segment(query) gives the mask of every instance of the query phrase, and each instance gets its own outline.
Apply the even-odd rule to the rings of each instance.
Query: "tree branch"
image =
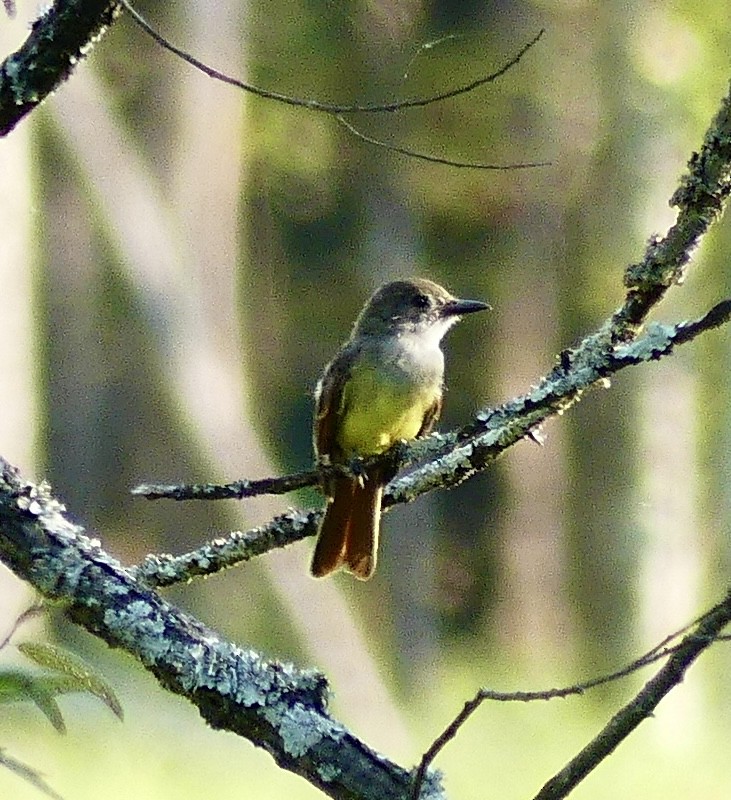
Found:
[[[336,104],[313,99],[302,98],[263,88],[224,73],[208,65],[181,48],[174,45],[150,25],[128,0],[120,0],[122,6],[126,9],[138,26],[160,46],[211,78],[261,98],[330,115],[350,133],[362,141],[389,151],[432,163],[458,168],[485,170],[513,170],[547,166],[548,162],[513,163],[505,165],[459,161],[424,153],[382,141],[362,132],[344,118],[344,114],[384,113],[424,107],[466,94],[495,81],[519,63],[523,56],[543,37],[543,28],[510,59],[494,72],[468,83],[443,92],[423,97],[401,99],[379,104]]]
[[[47,485],[35,485],[20,478],[16,469],[0,458],[0,559],[44,596],[64,604],[68,617],[112,646],[121,648],[141,662],[166,689],[190,699],[211,727],[235,732],[268,751],[279,766],[300,775],[334,798],[366,800],[427,797],[434,800],[445,797],[436,774],[426,772],[434,758],[485,699],[523,701],[569,696],[624,676],[665,656],[669,661],[573,760],[546,784],[533,800],[560,800],[625,739],[683,677],[689,666],[718,638],[731,619],[731,595],[702,617],[678,645],[667,645],[683,631],[676,632],[633,663],[615,673],[571,687],[540,692],[499,693],[482,688],[424,754],[418,769],[413,774],[367,747],[327,712],[328,686],[324,676],[313,670],[299,670],[288,664],[264,661],[255,653],[238,648],[143,585],[66,517],[64,507],[53,497]]]
[[[468,83],[440,93],[423,97],[401,99],[379,104],[336,104],[313,99],[300,98],[260,87],[226,74],[206,64],[182,49],[174,45],[152,27],[138,11],[126,0],[120,0],[121,4],[127,10],[139,27],[159,45],[183,60],[209,77],[264,99],[274,100],[281,103],[331,115],[339,115],[349,113],[389,113],[412,108],[424,107],[471,92],[498,79],[519,63],[523,56],[545,35],[543,28],[511,58],[497,70]]]
[[[627,367],[659,359],[672,353],[676,345],[688,343],[701,334],[727,323],[731,318],[731,299],[720,302],[699,319],[670,326],[657,323],[649,325],[645,335],[626,345],[618,345],[608,356],[603,368],[581,376],[581,381],[575,381],[572,391],[580,392]],[[284,476],[252,480],[243,479],[227,484],[168,484],[144,483],[132,488],[131,493],[148,499],[199,500],[243,499],[264,494],[278,495],[317,485],[326,471],[353,472],[341,466],[305,471]],[[454,443],[470,437],[475,429],[475,422],[448,435],[436,434],[408,445],[400,443],[383,456],[354,460],[365,468],[385,461],[399,469],[428,457],[452,456],[457,452]],[[516,422],[519,415],[513,414],[506,406],[481,412],[478,418],[482,426],[493,431],[500,430],[495,421],[507,415]],[[504,428],[501,435],[496,435],[496,456],[534,429],[530,428],[515,439]],[[529,406],[529,395],[510,402]],[[391,493],[391,505],[403,501]],[[561,357],[565,360],[571,358],[566,351]],[[526,422],[535,425],[532,415]]]
[[[113,0],[58,0],[34,21],[30,34],[20,49],[6,58],[0,65],[0,136],[6,135],[29,113],[70,76],[77,63],[89,54],[91,44],[97,40],[118,14],[120,6]]]
[[[644,720],[651,717],[660,700],[682,681],[687,670],[700,654],[714,642],[723,628],[731,621],[731,591],[723,601],[702,618],[695,630],[685,637],[665,665],[626,706],[613,716],[604,728],[589,744],[543,787],[533,800],[560,800],[565,797]]]
[[[334,117],[348,132],[365,143],[371,144],[389,151],[428,162],[460,169],[472,169],[490,171],[507,171],[549,166],[551,162],[522,162],[506,164],[493,164],[478,162],[465,162],[432,155],[377,139],[362,132],[346,120],[342,115],[338,114]]]
[[[301,776],[337,800],[394,800],[406,797],[411,779],[408,772],[366,746],[327,712],[328,687],[324,676],[313,670],[299,670],[289,664],[265,661],[250,650],[244,650],[220,638],[216,633],[143,586],[64,514],[65,508],[53,497],[47,485],[35,485],[20,478],[16,470],[0,458],[0,559],[44,596],[63,603],[70,618],[113,647],[119,647],[140,661],[165,688],[190,700],[212,728],[230,730],[266,750],[279,766]],[[441,798],[445,796],[432,778],[429,798]]]
[[[544,34],[542,29],[512,57],[497,70],[468,83],[430,96],[403,99],[381,104],[334,104],[312,99],[299,98],[255,86],[216,70],[171,43],[151,27],[127,0],[58,0],[34,21],[31,33],[20,49],[6,58],[0,65],[0,136],[6,135],[69,76],[78,62],[88,54],[90,47],[116,18],[123,6],[140,27],[161,46],[212,78],[265,99],[332,115],[351,113],[385,113],[426,106],[466,94],[495,81],[516,65]],[[341,123],[365,141],[421,159],[456,166],[483,169],[516,169],[543,165],[534,163],[501,165],[488,165],[449,161],[379,142],[354,129],[341,118]]]
[[[529,394],[512,400],[500,407],[481,412],[471,425],[450,434],[436,434],[407,446],[397,447],[386,455],[397,466],[429,458],[428,462],[408,474],[395,478],[386,489],[383,500],[385,510],[398,503],[410,502],[430,490],[455,486],[488,466],[504,451],[526,436],[533,434],[542,422],[572,405],[590,387],[625,368],[669,355],[677,345],[689,342],[702,333],[726,323],[731,319],[731,299],[718,304],[700,319],[672,325],[650,324],[644,335],[630,342],[609,346],[605,352],[591,350],[589,343],[595,337],[588,337],[573,354],[564,354],[561,364]],[[315,534],[322,512],[318,510],[289,511],[260,527],[245,532],[235,531],[179,556],[164,554],[149,555],[133,574],[151,586],[167,586],[218,572],[278,547],[283,547]],[[278,494],[318,484],[322,471],[314,470],[288,476],[251,481],[244,480],[221,486],[210,484],[177,485],[143,484],[134,488],[133,493],[152,499],[239,499],[261,493]],[[595,362],[575,356],[583,349],[599,356]],[[378,459],[368,459],[368,465]]]
[[[698,638],[702,626],[717,615],[718,606],[669,636],[650,650],[621,669],[572,686],[539,691],[500,692],[484,688],[479,690],[474,697],[467,701],[461,710],[424,753],[415,774],[411,800],[418,800],[427,771],[436,757],[447,744],[455,738],[465,723],[485,701],[510,702],[524,702],[543,701],[580,695],[593,688],[613,682],[630,675],[645,667],[671,655],[675,656],[686,648],[688,643]],[[644,701],[643,691],[627,706],[628,710],[636,704],[647,711],[646,717],[651,715]],[[669,644],[691,628],[697,628],[676,645]],[[707,644],[728,638],[716,632]],[[653,696],[655,706],[664,695]],[[587,768],[587,772],[599,763],[601,758]],[[719,625],[718,632],[728,621]],[[575,765],[572,774],[580,768]],[[558,800],[561,795],[549,800]],[[724,603],[729,603],[728,596]],[[699,650],[695,657],[701,654]]]
[[[279,495],[316,485],[321,477],[321,470],[310,470],[285,476],[251,480],[243,479],[227,484],[166,484],[146,483],[140,484],[131,490],[131,494],[144,497],[149,500],[170,499],[178,501],[203,500],[242,499],[266,494]]]

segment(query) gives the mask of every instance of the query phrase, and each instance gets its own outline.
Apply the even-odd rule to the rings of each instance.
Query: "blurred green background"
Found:
[[[368,135],[435,155],[481,162],[551,161],[546,168],[500,172],[458,170],[406,158],[359,142],[328,117],[247,96],[206,77],[159,48],[127,18],[119,20],[69,82],[1,144],[0,330],[5,346],[1,380],[0,453],[33,478],[47,477],[73,513],[124,563],[137,563],[147,552],[183,552],[209,537],[259,524],[289,505],[318,505],[317,494],[226,504],[149,503],[128,494],[137,482],[257,478],[310,466],[313,386],[370,291],[386,280],[411,275],[431,277],[461,296],[489,299],[495,311],[458,327],[447,340],[448,388],[442,430],[466,422],[475,410],[523,392],[551,368],[556,354],[592,330],[622,301],[622,268],[642,256],[647,238],[673,223],[668,200],[731,79],[731,21],[727,0],[636,2],[229,2],[142,4],[138,8],[172,41],[226,73],[283,93],[334,102],[376,102],[443,91],[495,70],[545,26],[543,40],[498,82],[458,99],[403,113],[349,118]],[[523,443],[470,483],[387,514],[377,576],[366,585],[343,576],[319,583],[308,578],[309,542],[167,594],[227,637],[275,658],[324,669],[334,687],[333,712],[373,746],[405,765],[411,765],[479,686],[516,691],[575,683],[621,666],[712,604],[728,587],[731,449],[728,330],[705,336],[661,363],[627,372],[546,427],[546,447]],[[163,692],[141,667],[56,618],[34,635],[53,638],[99,667],[126,707],[124,725],[90,697],[61,698],[70,733],[60,738],[32,707],[2,707],[0,747],[37,768],[64,798],[142,798],[322,796],[243,740],[206,729],[193,707]],[[648,722],[573,794],[578,798],[727,798],[731,792],[730,654],[718,644]],[[438,759],[451,798],[530,798],[639,687],[650,672],[572,701],[482,708]],[[695,316],[731,293],[727,260],[731,228],[724,220],[702,244],[683,286],[672,290],[661,311],[663,321]],[[21,583],[1,570],[0,623],[8,626],[29,600]],[[17,19],[0,23],[3,54],[20,45],[36,6],[21,2]],[[0,769],[0,797],[40,797],[16,777]]]

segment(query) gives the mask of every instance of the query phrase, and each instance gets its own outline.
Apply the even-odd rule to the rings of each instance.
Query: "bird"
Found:
[[[490,309],[488,302],[458,299],[437,283],[423,278],[385,283],[370,297],[356,319],[350,336],[326,367],[315,391],[316,410],[313,433],[315,454],[319,465],[346,467],[342,473],[323,470],[322,487],[327,501],[309,571],[315,577],[324,577],[341,568],[362,580],[370,579],[376,567],[383,488],[395,475],[395,468],[380,464],[352,471],[355,461],[384,453],[395,444],[429,434],[441,412],[444,386],[444,357],[440,344],[446,332],[464,315]]]

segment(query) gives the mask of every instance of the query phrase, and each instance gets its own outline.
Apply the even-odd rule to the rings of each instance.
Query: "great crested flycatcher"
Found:
[[[491,308],[485,302],[457,299],[435,282],[419,279],[386,283],[372,295],[356,320],[350,337],[326,368],[316,390],[315,450],[321,464],[349,465],[354,457],[366,457],[382,453],[401,440],[410,440],[430,432],[442,408],[444,357],[439,344],[448,330],[462,315]],[[379,465],[353,477],[340,475],[328,478],[323,485],[328,501],[311,564],[312,576],[323,577],[341,567],[363,580],[370,578],[375,568],[383,487],[394,476]]]

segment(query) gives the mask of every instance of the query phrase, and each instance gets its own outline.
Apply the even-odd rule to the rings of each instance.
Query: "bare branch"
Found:
[[[495,81],[515,66],[543,35],[542,29],[510,59],[497,70],[474,81],[431,96],[397,100],[382,104],[334,104],[311,99],[298,98],[252,85],[214,69],[171,43],[160,34],[125,0],[58,0],[34,21],[30,36],[20,49],[6,58],[0,65],[0,136],[7,134],[70,75],[77,63],[89,53],[90,47],[114,20],[121,7],[125,8],[139,26],[161,46],[212,78],[266,99],[333,115],[349,113],[385,113],[426,106],[468,93]],[[454,162],[401,148],[372,139],[341,120],[352,133],[365,141],[424,160],[465,168],[488,169],[518,169],[542,164],[515,164],[504,167]],[[7,13],[14,11],[12,0],[3,0]]]
[[[482,170],[506,171],[538,167],[549,166],[551,162],[533,162],[499,165],[476,162],[466,162],[453,160],[442,157],[434,156],[385,142],[362,133],[340,115],[335,115],[335,119],[357,138],[367,143],[410,157],[442,165],[458,168],[464,168]]]
[[[565,797],[644,720],[651,717],[660,700],[682,681],[687,670],[700,654],[714,642],[723,628],[731,621],[731,592],[725,599],[703,617],[694,631],[687,635],[671,655],[665,665],[643,688],[635,697],[614,716],[594,739],[538,792],[533,800],[560,800]]]
[[[664,658],[679,649],[682,645],[669,646],[671,642],[693,627],[697,625],[704,619],[705,614],[668,636],[646,653],[624,667],[612,673],[595,678],[585,682],[567,687],[538,691],[500,692],[483,688],[479,690],[473,698],[467,701],[462,709],[433,742],[423,755],[415,774],[411,796],[413,800],[418,800],[427,771],[436,757],[447,744],[455,738],[461,728],[477,709],[487,700],[502,702],[530,702],[540,700],[544,701],[583,694],[590,689],[616,681]],[[719,634],[717,641],[726,638]]]
[[[456,485],[495,459],[504,449],[528,434],[550,416],[563,412],[576,402],[587,388],[601,382],[628,364],[652,360],[669,353],[675,345],[689,341],[696,335],[728,320],[728,301],[721,302],[700,320],[682,323],[674,327],[651,326],[644,337],[633,342],[650,312],[663,298],[670,287],[680,282],[700,239],[725,208],[731,186],[731,95],[727,93],[714,120],[706,133],[701,151],[690,156],[689,171],[670,201],[680,209],[676,222],[663,238],[652,237],[642,261],[627,268],[624,283],[629,287],[624,303],[597,332],[587,337],[573,350],[563,352],[555,369],[529,393],[498,408],[479,413],[474,422],[458,434],[465,443],[440,459],[391,484],[392,502],[408,501],[435,486]]]
[[[423,107],[471,92],[498,79],[516,65],[523,57],[545,34],[543,28],[509,60],[496,71],[469,83],[441,93],[424,97],[396,100],[381,104],[335,104],[312,99],[301,98],[262,88],[228,75],[207,65],[184,50],[174,45],[152,27],[133,7],[127,0],[121,0],[121,5],[126,9],[141,28],[162,47],[185,61],[209,77],[265,99],[274,100],[288,105],[305,108],[314,111],[335,115],[350,113],[376,113],[393,112],[411,108]]]

